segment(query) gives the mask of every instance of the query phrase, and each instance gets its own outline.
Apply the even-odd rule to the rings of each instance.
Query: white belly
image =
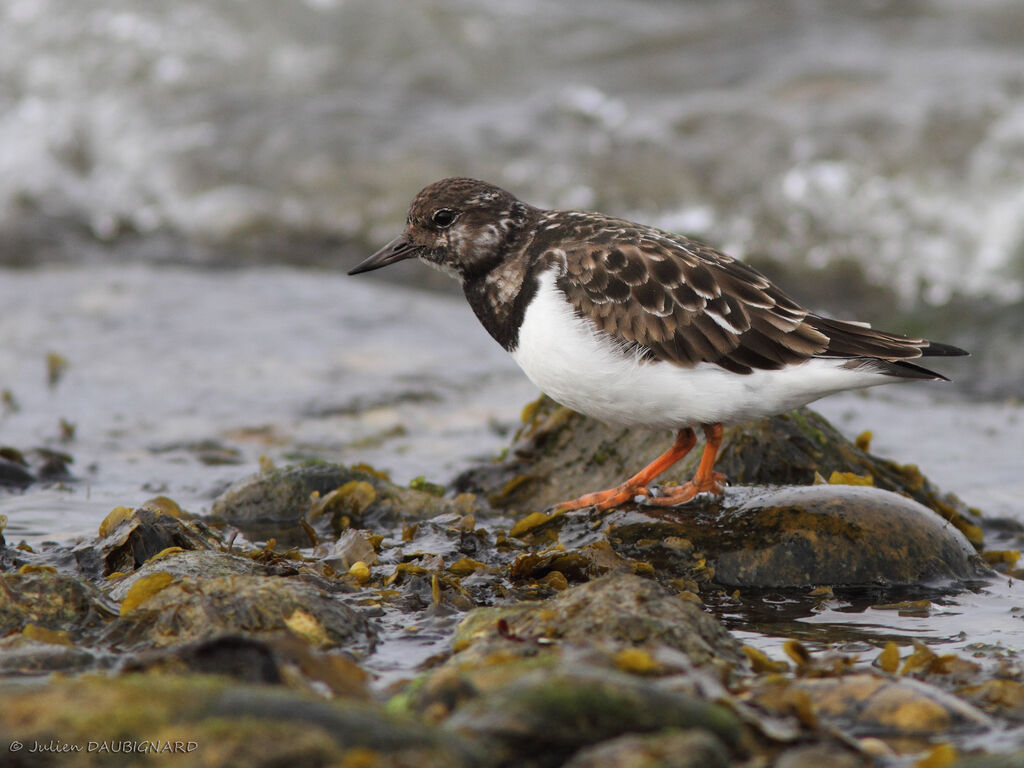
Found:
[[[587,319],[578,316],[555,284],[555,273],[549,270],[541,275],[539,289],[526,311],[513,357],[537,388],[565,406],[608,423],[637,426],[678,428],[713,423],[736,423],[783,412],[836,392],[899,380],[874,373],[843,368],[841,360],[815,359],[777,371],[756,371],[747,375],[734,374],[716,365],[704,363],[689,369],[668,363],[643,361],[635,354],[625,354]]]

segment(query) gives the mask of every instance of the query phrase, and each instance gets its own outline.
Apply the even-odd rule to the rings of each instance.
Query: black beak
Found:
[[[400,261],[416,257],[420,249],[407,240],[404,233],[391,241],[375,253],[364,260],[348,272],[349,276],[375,270]]]

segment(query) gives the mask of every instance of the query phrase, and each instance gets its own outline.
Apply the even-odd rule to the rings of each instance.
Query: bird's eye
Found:
[[[439,209],[432,214],[431,220],[434,225],[440,228],[446,228],[451,226],[456,220],[458,215],[456,211],[449,209]]]

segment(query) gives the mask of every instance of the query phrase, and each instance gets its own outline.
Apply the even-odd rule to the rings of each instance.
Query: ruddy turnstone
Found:
[[[799,305],[754,268],[690,238],[598,213],[537,209],[492,184],[466,178],[449,178],[427,186],[411,202],[404,232],[349,272],[350,276],[415,257],[459,279],[472,309],[487,331],[516,361],[537,387],[563,405],[606,422],[635,427],[670,427],[678,430],[671,448],[621,485],[560,504],[561,509],[610,508],[640,495],[657,505],[678,505],[703,492],[722,493],[723,476],[713,469],[724,425],[774,415],[840,391],[905,380],[946,378],[911,361],[921,357],[967,354],[953,346],[871,329],[868,325],[825,318]],[[652,498],[648,485],[695,447],[695,426],[701,426],[707,443],[693,480]]]

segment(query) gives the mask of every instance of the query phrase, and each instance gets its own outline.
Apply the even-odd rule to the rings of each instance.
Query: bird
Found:
[[[676,432],[673,444],[650,464],[617,486],[558,504],[556,510],[611,509],[633,500],[660,506],[679,506],[702,493],[723,494],[725,477],[713,469],[722,440],[723,426],[779,414],[837,392],[894,382],[949,379],[914,362],[923,357],[966,355],[964,350],[948,344],[876,330],[865,323],[831,319],[802,306],[756,269],[693,238],[596,212],[551,210],[531,206],[498,186],[472,178],[443,178],[421,189],[409,207],[403,232],[349,271],[351,276],[415,258],[457,279],[477,319],[541,391],[564,406],[604,422],[634,428],[670,428]],[[703,431],[706,444],[692,479],[677,487],[650,489],[656,478],[695,448],[697,427]]]

